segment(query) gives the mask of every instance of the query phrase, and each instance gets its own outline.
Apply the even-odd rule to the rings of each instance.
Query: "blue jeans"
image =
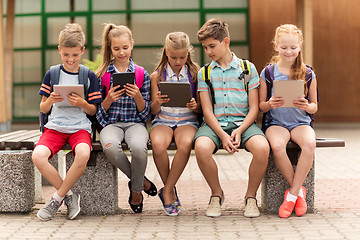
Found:
[[[137,192],[141,192],[143,189],[143,184],[144,176],[147,165],[147,144],[149,137],[147,129],[143,124],[130,122],[120,122],[111,124],[102,129],[100,133],[100,142],[103,148],[103,151],[109,162],[116,166],[118,168],[131,180],[132,186],[132,191]],[[127,144],[131,153],[131,163],[128,159],[122,148],[121,144],[124,140]]]

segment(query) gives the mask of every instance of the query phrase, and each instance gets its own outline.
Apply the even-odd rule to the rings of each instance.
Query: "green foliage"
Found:
[[[97,58],[93,61],[92,61],[88,59],[83,59],[83,64],[88,67],[91,71],[95,72],[102,63],[102,58],[101,54],[97,54],[96,57]]]

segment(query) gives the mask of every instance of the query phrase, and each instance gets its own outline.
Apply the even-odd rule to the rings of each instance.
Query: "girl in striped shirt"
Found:
[[[196,91],[197,73],[199,69],[198,65],[192,61],[191,54],[192,47],[188,35],[182,32],[175,32],[167,34],[161,58],[161,59],[151,76],[151,111],[155,116],[152,122],[152,128],[150,133],[150,137],[152,144],[153,155],[156,166],[163,182],[164,186],[158,193],[167,215],[177,215],[181,210],[181,205],[177,195],[175,186],[188,161],[193,144],[193,138],[198,128],[197,113],[201,112],[201,108]],[[169,101],[166,95],[162,95],[159,89],[159,81],[174,82],[191,82],[193,95],[186,107],[165,107],[161,105]],[[173,158],[171,166],[167,150],[173,138],[177,146],[177,150]]]

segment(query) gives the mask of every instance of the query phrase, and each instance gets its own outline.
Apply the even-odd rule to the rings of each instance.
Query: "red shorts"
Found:
[[[69,143],[71,147],[72,152],[74,153],[74,150],[76,146],[80,143],[85,143],[89,145],[91,150],[92,149],[91,142],[91,136],[88,131],[84,130],[80,130],[76,132],[71,134],[67,134],[63,133],[53,130],[45,128],[44,132],[41,136],[36,146],[41,145],[43,145],[49,148],[51,152],[51,156],[48,158],[50,159],[59,151],[62,149],[65,144]]]

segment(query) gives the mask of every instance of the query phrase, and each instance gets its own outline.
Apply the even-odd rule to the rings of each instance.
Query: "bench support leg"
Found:
[[[42,203],[42,176],[39,170],[34,166],[35,183],[35,203]]]
[[[290,186],[285,179],[281,174],[275,165],[275,163],[272,154],[270,154],[268,166],[264,177],[261,186],[261,205],[263,209],[267,212],[271,214],[278,214],[278,210],[284,199],[284,193]],[[308,175],[305,180],[303,184],[307,191],[306,199],[308,207],[307,212],[312,214],[314,211],[314,188],[315,168],[313,164]],[[299,155],[301,150],[299,149],[287,149],[288,155],[292,163],[294,170],[295,170]]]
[[[32,151],[0,151],[0,212],[27,212],[31,210],[35,203],[35,190],[34,169],[34,165],[32,161]]]
[[[81,200],[80,204],[81,208],[81,214],[86,215],[98,215],[115,214],[118,210],[118,172],[117,168],[108,162],[104,153],[100,151],[96,156],[96,166],[87,166],[85,173],[84,173],[73,187],[71,190],[81,195]],[[74,160],[73,154],[68,154],[66,157],[66,169],[69,170]]]

